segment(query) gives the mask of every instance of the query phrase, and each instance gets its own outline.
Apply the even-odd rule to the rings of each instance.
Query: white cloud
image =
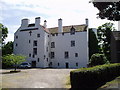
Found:
[[[8,42],[9,41],[13,41],[14,39],[14,34],[16,31],[20,26],[18,25],[8,26],[10,25],[5,25],[8,29],[8,36],[5,41]]]
[[[2,5],[3,9],[3,16],[2,18],[0,17],[4,22],[6,26],[10,29],[10,34],[8,39],[12,40],[13,36],[13,33],[17,30],[17,26],[20,26],[21,20],[21,19],[25,18],[29,18],[32,24],[35,20],[34,19],[39,16],[41,17],[41,24],[43,24],[43,21],[46,20],[47,20],[47,26],[50,27],[54,27],[58,26],[58,19],[61,18],[63,19],[63,25],[67,25],[84,24],[85,22],[85,18],[88,18],[89,20],[89,26],[91,27],[95,27],[95,28],[107,22],[111,22],[107,20],[96,19],[97,16],[96,15],[98,11],[97,8],[94,7],[92,3],[89,3],[90,0],[9,0],[1,0],[1,2],[5,4]],[[115,22],[117,27],[117,22]],[[15,19],[15,20],[12,19],[16,18]],[[9,21],[10,23],[7,22]]]
[[[8,34],[8,36],[5,41],[6,44],[8,41],[14,41],[14,34]]]

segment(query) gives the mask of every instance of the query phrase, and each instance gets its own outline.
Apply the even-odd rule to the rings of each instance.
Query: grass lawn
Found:
[[[70,80],[70,76],[67,76],[66,79],[65,83],[66,81],[65,85],[65,88],[71,88]]]
[[[99,88],[118,88],[119,87],[120,89],[120,76],[115,79],[111,81],[106,83],[106,84]]]

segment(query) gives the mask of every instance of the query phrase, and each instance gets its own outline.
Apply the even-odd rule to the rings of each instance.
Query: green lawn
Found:
[[[99,88],[118,88],[118,84],[120,88],[120,76],[115,79],[111,81],[106,83],[106,84]]]
[[[66,79],[66,83],[65,88],[71,88],[70,80],[70,76],[67,76]]]

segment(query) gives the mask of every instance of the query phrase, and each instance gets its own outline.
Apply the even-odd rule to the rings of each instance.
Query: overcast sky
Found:
[[[1,12],[0,16],[3,15],[0,18],[0,21],[2,21],[2,24],[6,26],[8,28],[9,32],[8,37],[6,41],[13,41],[14,39],[14,35],[15,31],[19,28],[21,23],[21,19],[26,18],[30,19],[30,23],[34,23],[35,21],[35,17],[41,17],[41,24],[43,25],[44,20],[47,20],[47,27],[57,27],[58,25],[58,19],[61,18],[63,19],[63,26],[70,25],[74,25],[85,24],[85,19],[88,18],[89,20],[89,27],[92,28],[96,28],[101,25],[107,22],[109,22],[111,21],[105,20],[103,20],[96,18],[98,16],[96,15],[99,11],[93,5],[93,4],[88,2],[91,0],[1,0],[0,2],[0,6]],[[115,24],[116,30],[118,26],[117,22],[112,22],[113,23]]]

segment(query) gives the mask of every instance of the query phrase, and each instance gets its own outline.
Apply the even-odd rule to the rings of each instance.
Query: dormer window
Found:
[[[58,36],[58,33],[56,33],[56,36]]]
[[[52,34],[52,36],[55,36],[55,34]]]
[[[70,30],[70,34],[73,35],[75,34],[75,29],[72,25],[72,28]]]

